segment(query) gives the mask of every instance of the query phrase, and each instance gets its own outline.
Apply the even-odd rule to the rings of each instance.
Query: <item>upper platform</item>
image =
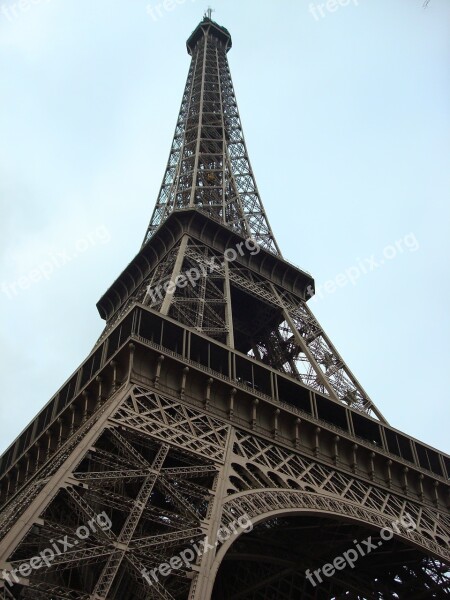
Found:
[[[185,235],[206,245],[222,256],[227,249],[236,247],[244,238],[227,226],[212,219],[200,210],[187,208],[178,210],[170,214],[154,234],[97,303],[98,310],[102,319],[109,320],[131,298],[135,295],[136,291],[145,281],[151,272],[176,243]],[[237,262],[250,269],[256,274],[269,280],[306,301],[314,294],[314,278],[308,273],[291,264],[279,256],[260,248],[259,252],[253,256],[238,257]]]
[[[205,16],[202,22],[196,28],[187,41],[187,48],[189,55],[192,55],[199,40],[205,35],[212,35],[219,39],[225,46],[227,52],[232,48],[232,39],[228,30],[214,22],[207,16]]]

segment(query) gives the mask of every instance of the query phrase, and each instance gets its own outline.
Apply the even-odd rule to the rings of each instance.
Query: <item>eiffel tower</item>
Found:
[[[264,211],[247,152],[227,58],[232,43],[230,34],[207,14],[186,42],[191,62],[162,187],[141,250],[97,303],[106,327],[89,356],[1,457],[0,596],[3,600],[145,600],[221,600],[440,599],[450,595],[448,488],[450,457],[394,429],[375,406],[310,311],[307,302],[314,290],[313,277],[283,259]]]

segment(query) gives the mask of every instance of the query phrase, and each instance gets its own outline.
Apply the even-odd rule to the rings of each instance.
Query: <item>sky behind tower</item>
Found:
[[[267,214],[284,257],[315,276],[318,293],[310,307],[371,398],[393,426],[439,449],[448,451],[449,392],[444,384],[449,362],[449,226],[450,142],[449,82],[450,2],[432,0],[424,10],[422,0],[339,0],[335,2],[296,0],[215,0],[213,19],[229,29],[234,41],[229,60],[250,157]],[[189,65],[185,42],[208,6],[199,0],[94,0],[6,0],[0,6],[0,180],[2,254],[0,259],[1,349],[0,452],[7,447],[85,358],[103,329],[94,304],[139,249],[161,184]]]

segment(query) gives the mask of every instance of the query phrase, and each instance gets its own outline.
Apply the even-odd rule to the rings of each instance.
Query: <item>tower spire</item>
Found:
[[[156,205],[144,239],[144,245],[172,212],[192,208],[200,211],[246,238],[251,237],[265,249],[275,254],[281,255],[267,218],[249,159],[226,54],[232,46],[232,39],[227,29],[211,21],[212,9],[208,8],[204,19],[194,31],[187,41],[187,49],[192,58],[167,166]]]

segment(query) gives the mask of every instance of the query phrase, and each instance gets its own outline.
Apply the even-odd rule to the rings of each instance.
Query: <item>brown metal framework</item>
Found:
[[[232,41],[228,31],[212,22],[208,15],[187,41],[192,60],[166,174],[142,249],[97,304],[107,326],[90,355],[0,459],[0,600],[75,600],[221,600],[440,599],[450,595],[449,457],[393,429],[378,411],[305,304],[315,281],[282,258],[268,223],[250,167],[226,57]],[[312,585],[307,575],[370,536],[376,549],[355,564]],[[414,528],[394,526],[407,516]],[[243,520],[253,528],[246,533],[235,525]],[[190,551],[191,561],[172,561]],[[386,528],[393,530],[391,540],[383,539]]]
[[[192,59],[168,162],[161,189],[144,241],[146,243],[171,212],[184,208],[193,207],[205,212],[209,217],[223,223],[244,237],[253,237],[267,250],[280,254],[262,204],[248,155],[226,54],[231,47],[231,37],[227,30],[206,18],[187,42],[187,47]]]

